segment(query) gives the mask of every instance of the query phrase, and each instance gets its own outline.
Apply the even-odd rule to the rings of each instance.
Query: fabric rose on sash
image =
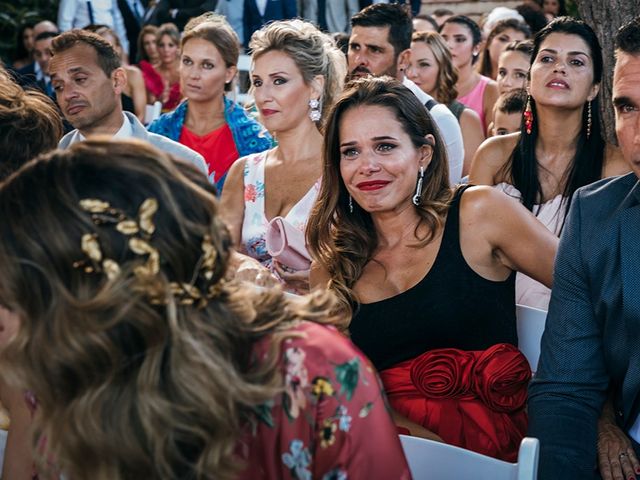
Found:
[[[499,412],[513,412],[524,407],[527,399],[527,387],[531,377],[531,369],[526,359],[518,349],[512,345],[506,344],[497,344],[481,353],[475,364],[475,382],[477,394],[489,408]]]

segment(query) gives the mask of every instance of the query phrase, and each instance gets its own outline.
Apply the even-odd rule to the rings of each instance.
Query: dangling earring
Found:
[[[309,118],[314,122],[318,122],[321,118],[320,103],[319,101],[315,99],[311,99],[308,104],[310,108],[309,114]]]
[[[530,99],[532,98],[528,94],[527,99],[526,106],[523,115],[524,115],[525,125],[525,130],[528,135],[530,135],[532,131],[533,119],[533,113],[532,111]]]
[[[420,165],[420,170],[417,181],[415,194],[412,199],[412,201],[415,206],[419,206],[421,203],[422,186],[423,182],[424,174],[424,167]]]
[[[349,207],[349,212],[352,213],[353,213],[354,210],[352,197],[353,196],[349,195],[349,199],[348,203]]]
[[[587,113],[587,127],[586,136],[587,140],[589,139],[591,134],[592,120],[592,114],[591,101],[588,102]]]

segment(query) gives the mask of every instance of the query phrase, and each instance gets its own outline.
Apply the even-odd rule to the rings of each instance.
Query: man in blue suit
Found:
[[[298,16],[296,0],[244,0],[243,30],[244,32],[244,46],[248,47],[249,41],[253,32],[257,30],[270,21],[276,20],[291,19]]]
[[[616,131],[623,156],[633,171],[627,175],[597,182],[576,191],[562,235],[556,262],[554,284],[538,370],[530,388],[529,409],[530,420],[529,435],[540,439],[541,446],[539,478],[543,480],[571,478],[578,479],[599,478],[598,463],[603,478],[636,478],[640,436],[640,183],[640,50],[640,16],[620,29],[616,37],[616,62],[613,85],[613,100],[616,118]],[[597,456],[598,424],[600,416],[613,441]]]

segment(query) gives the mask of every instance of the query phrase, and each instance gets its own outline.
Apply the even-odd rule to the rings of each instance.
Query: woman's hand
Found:
[[[277,279],[272,275],[270,271],[253,258],[233,251],[230,260],[228,270],[226,275],[228,280],[232,279],[250,282],[257,286],[269,288],[278,285]]]
[[[598,423],[598,461],[601,476],[603,480],[635,480],[637,474],[640,474],[640,465],[634,451],[630,441],[626,434],[616,425],[614,419],[609,415],[603,414]]]
[[[282,265],[277,260],[273,259],[273,265],[275,270],[278,274],[286,283],[290,287],[298,291],[308,293],[310,290],[310,283],[309,281],[310,269],[291,272]]]

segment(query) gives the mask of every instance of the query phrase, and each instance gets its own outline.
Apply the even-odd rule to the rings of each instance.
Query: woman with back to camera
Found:
[[[32,391],[37,401],[32,444],[42,475],[80,479],[260,479],[343,478],[365,479],[410,478],[407,466],[373,369],[349,341],[330,327],[332,297],[320,294],[290,301],[278,289],[259,293],[252,285],[224,280],[232,250],[228,232],[219,217],[217,199],[189,178],[201,178],[192,168],[141,142],[94,140],[77,143],[67,150],[56,151],[28,165],[0,187],[0,263],[0,300],[20,327],[2,354],[2,372],[9,366],[11,384]],[[37,188],[42,182],[53,178],[52,188]],[[31,201],[10,202],[23,197],[27,191]],[[370,432],[376,432],[376,442],[369,441]]]
[[[456,84],[458,77],[456,70],[451,61],[451,55],[441,36],[436,32],[417,32],[412,35],[411,50],[411,63],[406,73],[408,78],[439,102],[447,105],[458,121],[463,134],[464,148],[464,162],[462,176],[467,175],[475,152],[485,138],[482,122],[476,112],[463,104],[456,99],[457,95]]]
[[[507,194],[520,200],[552,233],[560,234],[573,194],[577,188],[605,177],[629,171],[622,159],[607,153],[601,133],[598,95],[602,73],[602,56],[600,46],[593,30],[584,22],[568,17],[562,17],[550,23],[536,35],[531,60],[528,89],[529,95],[520,132],[495,138],[485,143],[478,151],[472,165],[470,183],[496,185]],[[517,281],[517,302],[546,310],[551,292],[542,285],[520,275]]]
[[[341,90],[346,71],[346,59],[330,38],[310,23],[298,20],[272,22],[253,34],[250,46],[253,64],[251,74],[253,93],[262,123],[276,139],[277,146],[267,151],[243,158],[232,166],[222,196],[223,215],[231,231],[232,238],[241,251],[259,260],[280,278],[286,290],[293,293],[306,293],[309,289],[308,277],[310,264],[287,265],[281,257],[275,258],[271,255],[266,240],[274,221],[283,223],[299,240],[300,248],[307,257],[303,233],[311,209],[317,195],[322,169],[322,125],[331,106]]]
[[[494,80],[477,72],[474,66],[480,52],[482,36],[479,26],[471,19],[462,15],[457,15],[448,18],[441,26],[440,33],[445,41],[451,53],[453,63],[457,70],[458,76],[456,87],[459,101],[478,113],[483,124],[483,130],[486,134],[487,127],[492,121],[492,110],[498,95],[497,86]]]
[[[225,94],[231,87],[233,79],[237,73],[237,64],[240,50],[238,37],[224,17],[214,14],[205,14],[190,21],[181,40],[180,69],[181,90],[186,98],[174,111],[164,114],[149,126],[150,131],[163,135],[189,147],[203,156],[208,165],[210,179],[220,194],[230,167],[239,157],[263,151],[272,146],[272,139],[262,126],[248,115],[240,105],[226,98]]]
[[[514,271],[524,271],[550,286],[558,239],[546,229],[525,208],[489,187],[449,187],[446,155],[440,135],[422,105],[411,92],[396,81],[384,78],[365,78],[351,83],[337,102],[327,123],[324,153],[325,166],[318,200],[309,221],[307,235],[314,262],[312,286],[326,286],[340,297],[344,321],[354,343],[368,355],[380,372],[398,425],[414,435],[437,439],[513,462],[526,429],[525,400],[530,367],[517,348],[514,290]],[[436,395],[438,370],[431,367],[443,362],[463,373],[448,376],[450,390]],[[487,364],[501,365],[508,379],[505,395],[488,393],[502,381],[485,370]]]

